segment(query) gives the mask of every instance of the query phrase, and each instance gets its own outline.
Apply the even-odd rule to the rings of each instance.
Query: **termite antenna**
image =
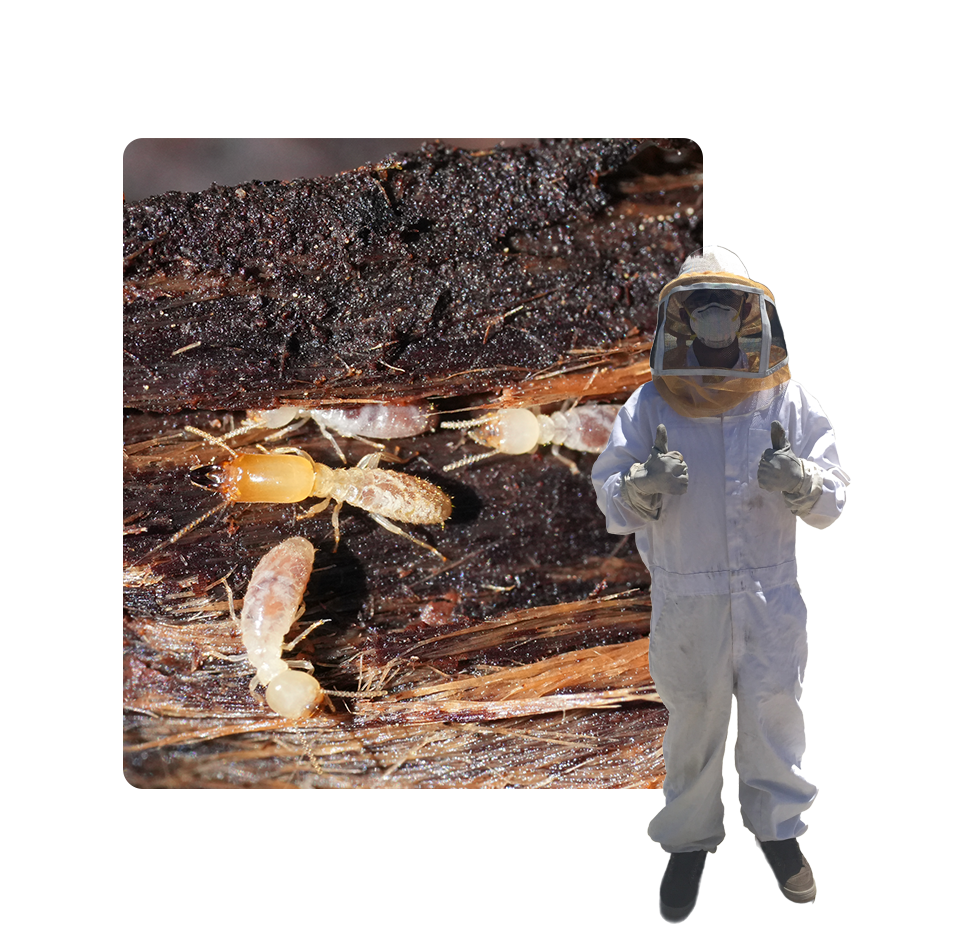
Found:
[[[250,423],[249,423],[247,420],[236,428],[232,429],[223,435],[221,439],[225,440],[239,436],[262,426]],[[185,428],[193,430],[193,427],[188,426]],[[199,429],[195,431],[199,434]]]
[[[218,504],[193,520],[182,528],[168,539],[155,547],[145,554],[139,561],[140,564],[160,550],[176,542],[203,522],[227,506],[226,501]]]
[[[497,451],[487,451],[482,453],[473,454],[444,466],[442,470],[446,472],[462,468],[491,457],[497,454]]]
[[[202,438],[226,450],[234,457],[236,452],[226,444],[224,440],[225,439],[240,433],[236,429],[222,437],[217,437],[203,430],[191,425],[186,425],[184,430]]]
[[[455,421],[441,421],[439,427],[442,428],[455,428],[464,429],[471,428],[484,423],[493,417],[493,413],[490,412],[476,419]]]

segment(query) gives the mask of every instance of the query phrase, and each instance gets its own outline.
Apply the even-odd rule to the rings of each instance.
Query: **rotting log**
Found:
[[[182,431],[189,423],[217,435],[240,426],[245,410],[288,403],[314,409],[362,400],[426,401],[440,414],[470,413],[495,404],[555,408],[569,401],[620,402],[647,378],[657,290],[701,239],[702,179],[699,151],[686,140],[561,141],[474,154],[433,145],[334,178],[244,185],[147,199],[125,207],[124,624],[125,771],[140,786],[582,787],[657,786],[661,781],[661,736],[667,719],[647,672],[648,578],[631,540],[607,535],[588,478],[594,455],[572,452],[501,456],[448,473],[444,466],[479,448],[460,431],[443,429],[385,445],[404,462],[391,467],[426,478],[451,494],[454,514],[443,528],[410,528],[448,558],[446,562],[382,529],[354,508],[344,507],[336,552],[329,512],[299,521],[295,505],[230,505],[170,545],[167,538],[221,501],[213,491],[192,484],[191,471],[227,458],[226,452]],[[248,693],[250,674],[228,605],[229,591],[238,607],[251,571],[267,549],[291,535],[304,535],[319,548],[303,621],[326,619],[292,654],[311,661],[331,704],[306,722],[284,722]],[[336,451],[310,422],[267,444],[299,446],[317,460],[339,467]],[[258,427],[229,441],[234,447],[256,445],[274,433]],[[350,463],[374,449],[360,440],[339,439]]]

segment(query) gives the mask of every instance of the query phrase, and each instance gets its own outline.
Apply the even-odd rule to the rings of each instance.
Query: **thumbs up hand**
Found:
[[[654,446],[649,458],[643,463],[634,463],[622,482],[628,484],[632,491],[644,499],[649,499],[656,494],[668,494],[679,495],[686,492],[688,484],[688,473],[686,464],[681,453],[668,450],[667,430],[661,423],[657,428]]]
[[[759,486],[765,490],[785,492],[791,494],[801,493],[810,487],[810,480],[806,473],[802,460],[792,451],[781,422],[773,421],[771,425],[771,448],[765,450],[758,465],[757,476]]]
[[[657,428],[654,447],[649,458],[644,464],[646,475],[660,478],[657,485],[662,493],[681,494],[686,492],[688,485],[688,470],[683,456],[679,451],[668,451],[667,429],[661,423]]]

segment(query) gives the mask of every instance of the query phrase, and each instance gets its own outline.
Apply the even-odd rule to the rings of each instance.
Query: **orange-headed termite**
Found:
[[[452,504],[447,494],[437,486],[421,478],[380,468],[381,452],[365,456],[354,468],[334,468],[315,462],[304,450],[292,448],[243,453],[227,447],[222,440],[192,426],[186,426],[187,430],[226,449],[231,455],[230,459],[207,470],[208,480],[217,488],[226,503],[298,503],[312,496],[321,500],[301,515],[300,519],[319,513],[335,501],[332,520],[337,547],[339,543],[339,512],[344,502],[363,509],[380,525],[445,559],[435,548],[411,536],[390,520],[415,524],[443,524],[451,514]],[[220,505],[179,532],[168,541],[173,542],[208,516],[220,509]]]

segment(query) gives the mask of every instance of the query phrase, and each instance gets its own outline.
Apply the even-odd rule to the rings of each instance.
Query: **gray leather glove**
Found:
[[[783,427],[777,420],[771,423],[772,448],[765,450],[758,465],[757,475],[759,487],[768,490],[781,492],[791,512],[798,516],[806,516],[821,496],[823,485],[822,471],[814,463],[801,459],[792,451]]]
[[[803,462],[791,449],[781,422],[773,421],[771,425],[771,435],[772,447],[764,451],[758,466],[757,477],[759,486],[765,490],[786,492],[793,494],[801,493],[808,488]]]
[[[622,479],[621,492],[624,500],[637,514],[653,519],[658,518],[662,494],[682,495],[686,492],[688,485],[688,470],[682,455],[677,451],[668,451],[667,430],[661,423],[657,428],[654,446],[649,458],[643,463],[634,463]]]

